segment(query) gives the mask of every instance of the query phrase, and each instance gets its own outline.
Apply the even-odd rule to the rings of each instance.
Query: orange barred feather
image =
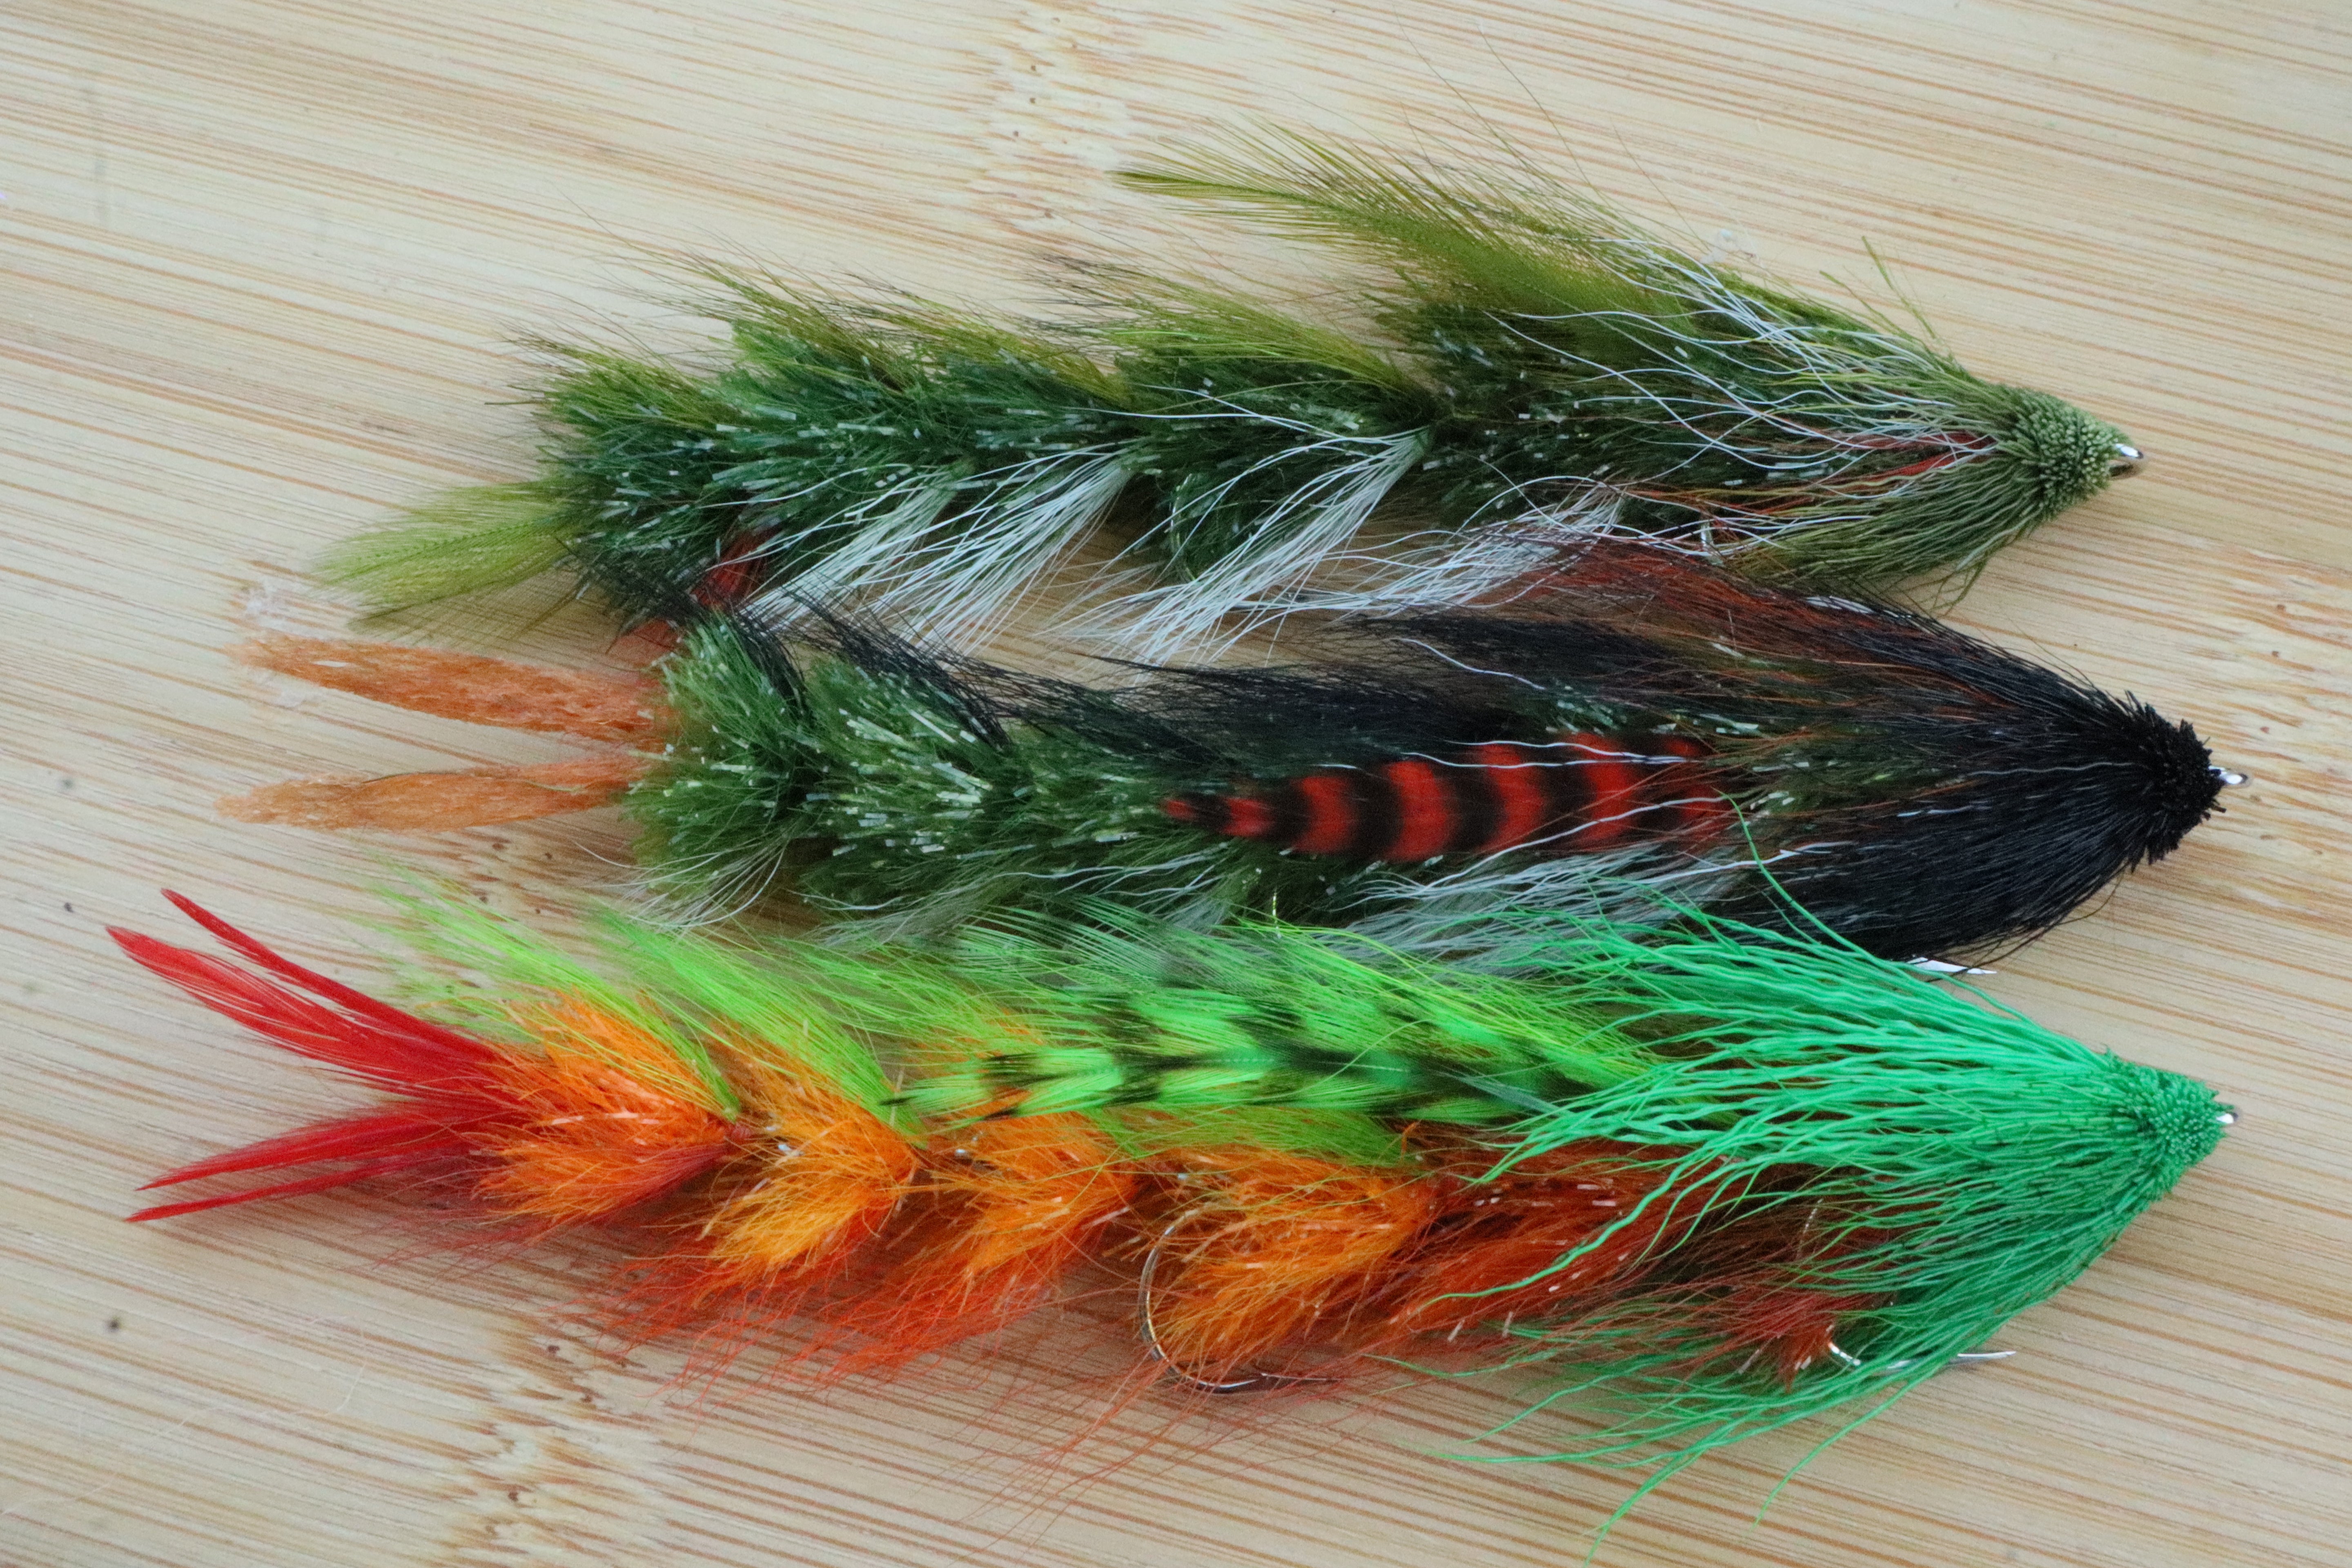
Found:
[[[710,1196],[710,1213],[669,1223],[677,1238],[667,1250],[635,1266],[626,1322],[631,1331],[649,1338],[691,1321],[719,1302],[760,1302],[759,1315],[772,1318],[797,1312],[813,1292],[845,1273],[883,1233],[913,1187],[921,1160],[913,1142],[864,1107],[826,1087],[799,1080],[763,1064],[749,1064],[740,1083],[747,1107],[744,1157],[730,1163]]]
[[[482,1198],[501,1213],[556,1226],[591,1222],[622,1213],[707,1173],[730,1155],[747,1133],[711,1107],[666,1087],[676,1075],[675,1058],[640,1027],[573,1001],[531,1019],[543,1057],[508,1056],[497,1067],[498,1086],[517,1110],[514,1120],[493,1124],[478,1146],[487,1166],[477,1184]]]
[[[1253,784],[1229,795],[1194,794],[1171,796],[1160,807],[1169,819],[1224,837],[1255,840],[1310,857],[1347,857],[1395,865],[1415,864],[1454,853],[1491,854],[1539,845],[1561,854],[1600,853],[1636,840],[1671,841],[1696,854],[1716,843],[1733,824],[1730,807],[1697,765],[1710,753],[1687,737],[1612,738],[1577,731],[1545,744],[1492,742],[1444,757],[1412,756],[1369,767],[1324,767],[1283,782]]]

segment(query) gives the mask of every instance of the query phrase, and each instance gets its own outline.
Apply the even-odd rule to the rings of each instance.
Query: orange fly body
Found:
[[[736,1129],[705,1094],[683,1092],[678,1062],[667,1047],[642,1028],[577,1002],[569,1002],[521,1021],[541,1046],[544,1055],[508,1057],[493,1071],[518,1115],[486,1133],[479,1147],[489,1163],[478,1185],[484,1198],[501,1212],[558,1226],[608,1218],[682,1184],[718,1165],[735,1147]]]
[[[888,1366],[1001,1327],[1048,1298],[1063,1278],[1085,1260],[1104,1226],[1127,1210],[1137,1181],[1135,1171],[1118,1163],[1113,1143],[1091,1119],[1073,1114],[983,1120],[942,1136],[929,1153],[926,1186],[934,1218],[913,1255],[831,1316],[869,1341],[843,1359],[843,1371]]]
[[[1375,1285],[1381,1269],[1419,1234],[1433,1214],[1433,1191],[1412,1168],[1381,1171],[1251,1146],[1186,1151],[1179,1155],[1178,1209],[1151,1242],[1153,1266],[1143,1293],[1150,1342],[1182,1376],[1214,1383],[1255,1373],[1286,1345],[1317,1343],[1339,1328],[1350,1306]]]

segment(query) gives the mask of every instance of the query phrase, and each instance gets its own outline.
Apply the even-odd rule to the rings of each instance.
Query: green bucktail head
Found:
[[[2226,1128],[2234,1121],[2234,1112],[2220,1103],[2210,1088],[2191,1079],[2116,1058],[2107,1058],[2120,1081],[2116,1112],[2127,1140],[2150,1151],[2151,1158],[2145,1173],[2148,1187],[2142,1204],[2159,1196],[2217,1147]]]
[[[1909,580],[1946,577],[1964,586],[1994,553],[2137,469],[2143,458],[2122,430],[2046,392],[1978,381],[1948,363],[1927,367],[1916,394],[1914,428],[1933,437],[1937,429],[1949,433],[1948,449],[1916,472],[1895,471],[1881,478],[1858,469],[1853,494],[1808,503],[1759,534],[1759,546],[1741,563],[1751,574],[1835,587],[1866,586],[1883,590]]]
[[[2003,455],[2034,479],[2046,518],[2091,498],[2117,478],[2136,470],[2142,455],[2121,430],[2051,395],[2025,388],[2002,388],[2014,397],[2015,406],[1999,443]]]
[[[1575,1321],[1527,1327],[1528,1355],[1573,1365],[1567,1386],[1604,1425],[1549,1457],[1612,1464],[1664,1463],[1654,1481],[1699,1453],[1853,1400],[1891,1396],[1985,1342],[2010,1317],[2059,1291],[2217,1143],[2232,1117],[2207,1086],[2088,1048],[1955,986],[1843,948],[1692,916],[1680,930],[1645,936],[1589,922],[1528,922],[1552,931],[1547,971],[1667,1059],[1658,1069],[1530,1120],[1519,1158],[1601,1136],[1653,1147],[1674,1177],[1657,1200],[1805,1245],[1798,1266],[1762,1281],[1725,1275],[1628,1298]],[[1809,1292],[1839,1305],[1831,1351],[1800,1368],[1759,1369],[1735,1352],[1744,1291]]]

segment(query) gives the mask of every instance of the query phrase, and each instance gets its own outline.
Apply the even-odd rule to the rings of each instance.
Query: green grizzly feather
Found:
[[[1188,934],[1137,921],[1058,947],[1000,934],[962,952],[959,971],[1004,1018],[994,1048],[917,1084],[909,1101],[932,1111],[994,1103],[1017,1091],[1036,1110],[1168,1102],[1339,1104],[1399,1119],[1491,1121],[1503,1167],[1597,1141],[1637,1148],[1668,1178],[1639,1206],[1546,1272],[1567,1270],[1630,1226],[1687,1226],[1691,1264],[1665,1259],[1635,1289],[1559,1321],[1515,1323],[1524,1359],[1560,1364],[1559,1386],[1496,1434],[1553,1408],[1600,1423],[1542,1458],[1661,1467],[1648,1485],[1707,1450],[1858,1400],[1876,1409],[2066,1285],[2216,1145],[2232,1117],[2205,1085],[2083,1047],[1980,996],[1854,951],[1697,916],[1664,933],[1583,920],[1528,916],[1522,935],[1542,960],[1523,977],[1497,978],[1382,953],[1339,934],[1273,927]],[[1844,1302],[1831,1356],[1785,1373],[1738,1354],[1720,1309],[1727,1280],[1699,1261],[1715,1224],[1791,1226],[1813,1243],[1794,1288]]]
[[[1445,970],[1384,953],[1381,964],[1364,963],[1369,946],[1320,942],[1292,928],[1243,926],[1224,934],[1196,931],[1104,909],[1081,928],[1026,920],[969,931],[951,957],[953,973],[1010,1012],[1017,1026],[992,1046],[960,1034],[955,1016],[971,1011],[962,996],[939,1019],[891,1023],[891,1029],[956,1043],[929,1054],[933,1070],[908,1092],[907,1103],[926,1113],[968,1110],[1018,1094],[1025,1114],[1139,1105],[1181,1112],[1273,1104],[1439,1123],[1505,1122],[1654,1070],[1660,1059],[1568,988],[1440,981]]]
[[[446,498],[338,552],[330,569],[384,608],[508,585],[560,560],[628,616],[653,614],[642,585],[863,600],[910,629],[945,637],[990,626],[1108,522],[1127,543],[1109,625],[1147,653],[1200,636],[1229,614],[1277,605],[1390,502],[1405,521],[1440,526],[1396,559],[1468,570],[1461,594],[1510,567],[1525,537],[1602,528],[1664,537],[1769,578],[1865,596],[1921,577],[1971,574],[1992,552],[2096,491],[2138,458],[2119,431],[2046,393],[1989,382],[1892,321],[1806,299],[1678,250],[1594,201],[1527,177],[1427,172],[1381,153],[1277,138],[1238,142],[1128,177],[1134,184],[1340,245],[1360,264],[1341,292],[1369,307],[1347,331],[1260,300],[1107,266],[1081,273],[1069,321],[1009,323],[921,301],[856,302],[713,268],[708,310],[728,329],[726,350],[704,365],[612,349],[544,343],[558,366],[534,391],[545,437],[541,475],[525,484]]]

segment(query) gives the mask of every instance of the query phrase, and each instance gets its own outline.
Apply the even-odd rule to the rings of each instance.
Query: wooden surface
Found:
[[[1686,1473],[1607,1541],[1607,1564],[2176,1568],[2352,1562],[2352,1335],[2347,1324],[2352,1085],[2346,1047],[2352,530],[2345,512],[2352,40],[2343,0],[0,0],[0,469],[5,511],[7,1073],[0,1107],[0,1563],[11,1568],[402,1568],[551,1563],[1487,1567],[1577,1561],[1620,1481],[1550,1467],[1467,1467],[1425,1454],[1505,1408],[1496,1393],[1454,1387],[1378,1405],[1185,1413],[1147,1399],[1110,1416],[1055,1339],[832,1393],[667,1390],[674,1355],[614,1356],[563,1322],[582,1260],[416,1257],[386,1205],[346,1195],[137,1230],[120,1222],[147,1174],[354,1097],[173,996],[110,952],[105,922],[171,931],[154,888],[180,887],[350,979],[378,977],[365,889],[394,853],[551,921],[616,874],[620,827],[601,819],[375,845],[220,822],[214,797],[290,773],[559,754],[561,747],[404,717],[239,671],[220,651],[254,626],[332,626],[299,575],[319,547],[434,487],[524,471],[512,333],[615,321],[684,334],[643,267],[644,247],[688,247],[999,302],[1031,299],[1041,257],[1143,246],[1179,264],[1297,265],[1112,189],[1104,173],[1174,138],[1255,117],[1456,146],[1497,135],[1645,213],[1788,277],[1869,276],[1866,240],[1978,369],[2055,388],[2128,426],[2153,466],[1997,563],[1961,618],[2189,716],[2251,784],[2181,851],[1990,983],[2053,1026],[2219,1084],[2242,1114],[2229,1142],[2078,1285],[2008,1331],[2012,1363],[1944,1378],[1811,1462],[1758,1524],[1766,1492],[1826,1431],[1782,1433]],[[593,661],[591,627],[540,633],[537,652]]]

